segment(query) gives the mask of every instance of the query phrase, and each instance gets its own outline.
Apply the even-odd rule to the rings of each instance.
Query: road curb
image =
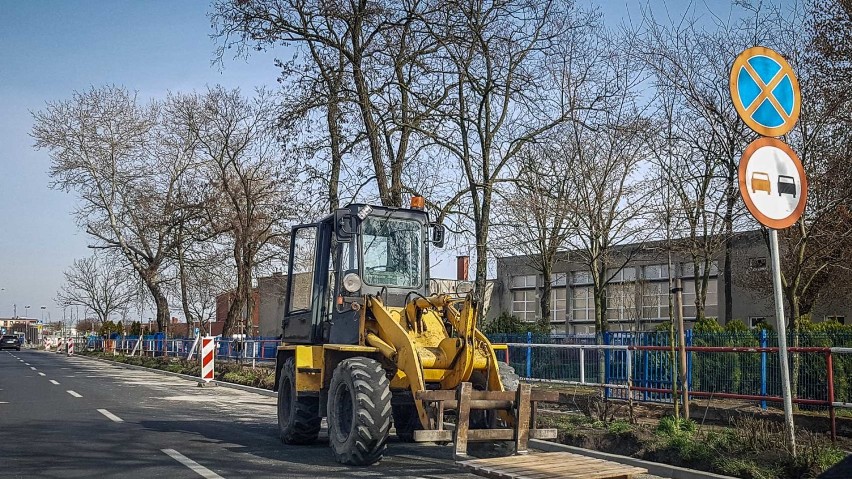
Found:
[[[74,357],[106,363],[127,369],[139,370],[158,373],[175,377],[198,383],[202,380],[198,377],[164,370],[129,364],[93,357],[82,355],[75,355]],[[224,387],[262,395],[270,397],[277,397],[277,393],[266,389],[253,387],[218,380],[214,380],[210,382],[223,387]]]
[[[543,440],[531,439],[529,443],[531,447],[548,452],[569,452],[594,458],[606,460],[623,464],[647,469],[650,474],[675,479],[737,479],[733,477],[721,475],[708,472],[684,468],[666,464],[647,461],[630,457],[613,454],[545,441]]]

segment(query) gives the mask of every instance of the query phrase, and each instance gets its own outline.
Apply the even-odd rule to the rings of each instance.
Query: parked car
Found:
[[[795,198],[797,194],[795,180],[792,176],[783,175],[779,175],[777,183],[778,193],[780,197],[783,194],[787,194],[791,195]]]
[[[768,174],[763,172],[753,172],[751,178],[751,187],[752,193],[756,193],[756,191],[765,191],[767,194],[771,194],[771,184],[770,179]]]
[[[21,344],[17,336],[13,335],[4,335],[0,340],[0,350],[7,349],[14,349],[20,352],[21,348]]]

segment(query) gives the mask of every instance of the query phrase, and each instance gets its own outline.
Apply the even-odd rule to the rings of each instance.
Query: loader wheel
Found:
[[[394,426],[396,430],[396,434],[399,439],[404,442],[414,442],[414,431],[422,429],[422,425],[414,403],[406,403],[408,404],[393,405],[392,409]]]
[[[350,465],[369,465],[379,461],[385,450],[392,417],[391,394],[386,374],[380,363],[372,359],[361,357],[353,357],[340,362],[334,371],[329,388],[328,407],[329,442],[338,463]]]
[[[319,414],[319,397],[298,396],[296,392],[295,371],[295,359],[289,358],[283,365],[279,381],[277,409],[279,436],[285,444],[305,444],[314,442],[317,438],[321,427],[321,418]]]

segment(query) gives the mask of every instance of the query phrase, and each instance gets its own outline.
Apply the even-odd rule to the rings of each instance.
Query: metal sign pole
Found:
[[[780,262],[777,230],[769,229],[770,251],[772,266],[775,312],[778,328],[778,338],[780,369],[781,369],[782,391],[786,431],[792,455],[796,457],[796,447],[792,405],[792,400],[788,359],[787,355],[786,332],[787,332],[784,313],[781,285],[781,279]]]

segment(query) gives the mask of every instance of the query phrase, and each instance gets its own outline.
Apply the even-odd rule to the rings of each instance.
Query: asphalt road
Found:
[[[199,388],[195,382],[153,372],[132,370],[88,359],[44,352],[23,350],[0,352],[0,477],[31,478],[66,478],[119,477],[123,479],[160,477],[177,478],[307,477],[318,478],[379,477],[441,479],[479,477],[464,473],[452,462],[450,447],[427,444],[407,444],[391,439],[386,457],[377,465],[361,468],[341,466],[335,462],[322,435],[317,444],[309,446],[285,446],[276,437],[275,398],[223,387]]]

